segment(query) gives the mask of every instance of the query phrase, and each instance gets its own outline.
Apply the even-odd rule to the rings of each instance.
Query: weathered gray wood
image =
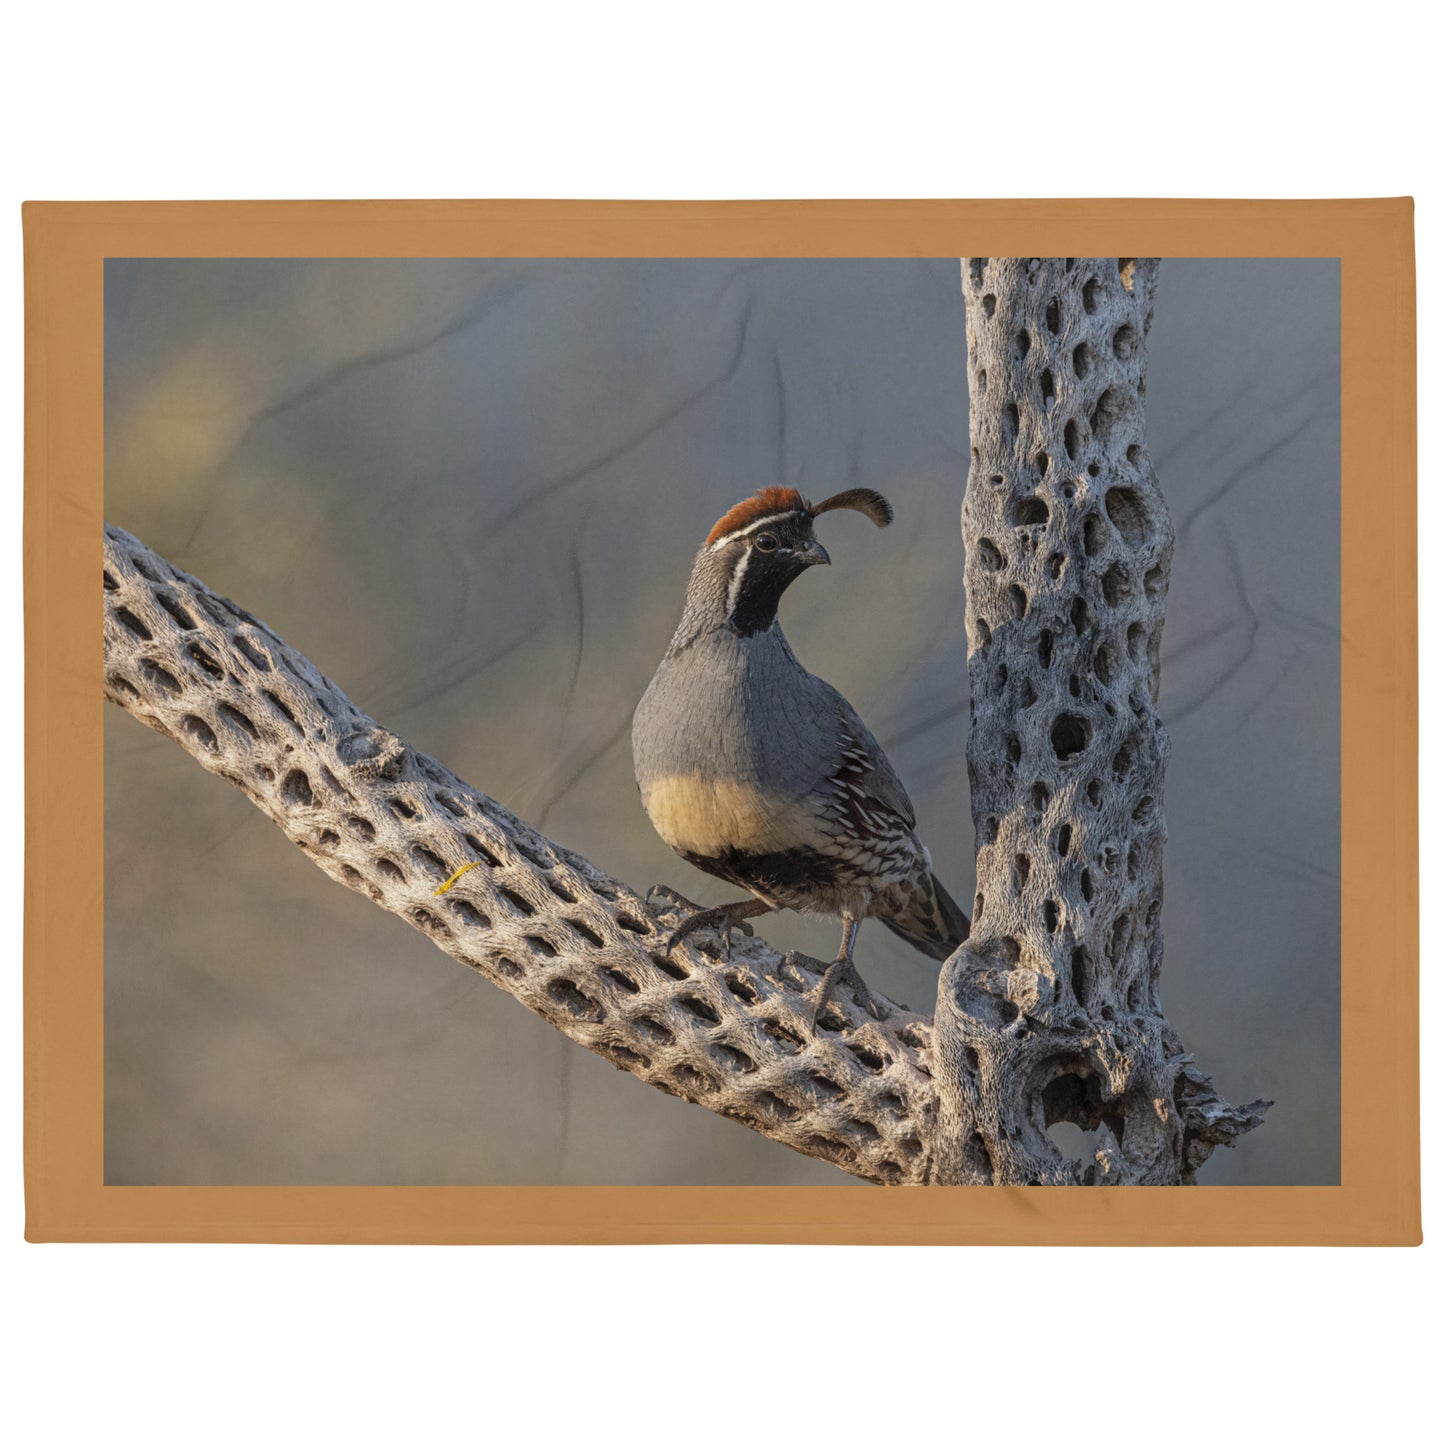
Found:
[[[968,328],[971,464],[963,511],[972,715],[968,751],[978,879],[970,941],[944,968],[936,1014],[942,1136],[952,1141],[941,1174],[964,1183],[1187,1183],[1212,1147],[1259,1123],[1265,1104],[1230,1110],[1188,1058],[1162,1012],[1157,987],[1163,953],[1163,781],[1170,743],[1155,707],[1173,532],[1144,438],[1145,349],[1158,275],[1158,260],[1130,258],[965,259],[962,270]],[[1094,1161],[1080,1169],[1055,1149],[1045,1130],[1062,1119],[1101,1133]]]

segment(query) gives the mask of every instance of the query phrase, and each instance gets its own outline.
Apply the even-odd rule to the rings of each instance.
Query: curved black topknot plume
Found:
[[[846,509],[857,511],[869,517],[879,529],[888,526],[893,519],[893,510],[889,502],[879,492],[866,488],[854,488],[839,493],[824,501],[810,506],[809,510],[814,517],[831,510]]]

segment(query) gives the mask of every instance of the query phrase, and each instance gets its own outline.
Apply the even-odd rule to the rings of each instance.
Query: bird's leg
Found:
[[[880,1017],[869,988],[856,969],[852,955],[861,920],[847,911],[843,915],[843,933],[838,956],[825,972],[821,980],[807,996],[812,1005],[811,1029],[816,1033],[818,1015],[826,1005],[834,988],[840,983],[846,982],[857,1005],[872,1017]]]
[[[666,942],[664,953],[668,957],[677,944],[697,930],[721,925],[719,933],[725,963],[730,961],[731,929],[736,926],[751,934],[744,920],[772,911],[772,905],[760,899],[752,898],[695,912],[674,930]]]

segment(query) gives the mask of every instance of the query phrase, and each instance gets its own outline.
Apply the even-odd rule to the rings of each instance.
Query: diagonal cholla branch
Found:
[[[877,998],[884,1021],[871,1020],[844,997],[823,1013],[815,1038],[802,992],[813,985],[758,939],[735,938],[726,964],[716,943],[662,953],[673,915],[653,911],[636,893],[548,839],[366,716],[308,661],[253,616],[173,567],[129,534],[107,525],[104,556],[105,695],[243,791],[327,875],[403,918],[453,958],[477,970],[572,1039],[650,1084],[727,1116],[777,1141],[878,1183],[927,1183],[934,1177],[936,1103],[929,1020]],[[442,897],[434,889],[466,863],[478,863]]]

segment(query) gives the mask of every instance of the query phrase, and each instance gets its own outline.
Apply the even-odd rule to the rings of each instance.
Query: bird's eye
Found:
[[[765,531],[758,534],[754,540],[754,545],[757,550],[764,552],[771,552],[776,550],[780,544],[775,534]]]

